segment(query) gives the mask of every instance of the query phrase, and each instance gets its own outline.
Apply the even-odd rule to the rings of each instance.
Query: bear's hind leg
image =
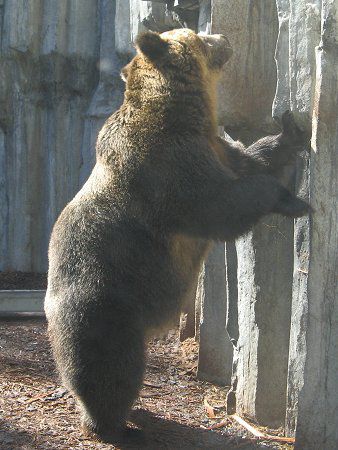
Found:
[[[109,440],[109,438],[122,437],[126,429],[126,421],[133,403],[137,397],[142,384],[145,364],[145,353],[143,336],[131,329],[131,325],[127,329],[123,326],[123,331],[117,332],[116,328],[110,337],[105,336],[104,340],[94,341],[89,342],[82,348],[85,353],[81,355],[76,373],[68,383],[77,398],[82,414],[81,420],[84,431],[95,434],[104,440]]]

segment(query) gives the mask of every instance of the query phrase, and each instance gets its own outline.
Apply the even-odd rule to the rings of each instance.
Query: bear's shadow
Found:
[[[157,450],[161,449],[195,449],[199,448],[204,449],[223,449],[221,450],[241,448],[245,450],[261,448],[248,439],[243,438],[237,434],[236,436],[229,429],[222,434],[207,430],[190,427],[171,420],[160,418],[148,411],[143,409],[136,409],[131,412],[130,420],[143,431],[141,440],[133,442],[132,441],[123,443],[120,442],[118,447],[122,450],[137,449]]]

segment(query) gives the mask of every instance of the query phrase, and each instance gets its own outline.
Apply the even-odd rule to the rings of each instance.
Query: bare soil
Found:
[[[131,421],[144,431],[145,441],[134,445],[122,443],[115,447],[111,444],[101,443],[82,436],[79,427],[79,419],[74,400],[71,395],[60,385],[51,355],[46,334],[46,321],[41,318],[0,318],[0,450],[55,449],[143,449],[239,449],[291,449],[292,447],[257,440],[247,433],[225,414],[225,396],[227,389],[213,386],[207,383],[196,380],[197,352],[197,345],[192,339],[180,344],[177,331],[173,331],[164,339],[155,339],[150,343],[148,351],[148,364],[143,388],[133,410]],[[217,430],[209,430],[205,428],[224,421],[225,425]],[[208,415],[216,415],[212,420]]]

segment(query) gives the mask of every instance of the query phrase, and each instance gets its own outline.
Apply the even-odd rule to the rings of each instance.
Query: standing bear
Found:
[[[265,137],[247,149],[240,143],[229,143],[217,137],[216,99],[216,82],[221,69],[231,54],[229,43],[223,35],[198,36],[188,28],[162,33],[145,32],[136,41],[137,54],[121,73],[126,83],[123,105],[106,122],[99,135],[96,148],[97,162],[88,180],[81,190],[65,208],[55,224],[50,241],[48,287],[45,303],[49,334],[58,369],[64,383],[74,395],[81,410],[83,427],[104,439],[124,432],[129,411],[138,394],[143,379],[146,341],[155,332],[175,322],[195,285],[202,264],[206,257],[212,241],[233,239],[248,231],[263,216],[273,212],[294,218],[306,214],[310,207],[282,186],[276,176],[302,146],[303,138],[288,112],[283,117],[283,129],[280,135]]]

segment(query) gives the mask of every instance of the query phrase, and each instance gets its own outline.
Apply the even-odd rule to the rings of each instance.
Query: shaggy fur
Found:
[[[123,70],[126,87],[124,102],[120,109],[108,119],[99,135],[97,143],[97,162],[87,183],[62,212],[53,229],[49,250],[49,277],[45,306],[53,352],[64,383],[74,394],[81,409],[83,426],[104,439],[124,429],[127,416],[141,386],[144,369],[145,341],[151,334],[177,320],[182,307],[194,288],[201,265],[207,254],[211,241],[233,239],[248,231],[261,217],[272,212],[294,217],[300,216],[308,211],[308,205],[294,196],[273,177],[296,153],[303,141],[289,113],[283,117],[283,131],[280,135],[267,137],[246,149],[240,143],[232,144],[217,137],[215,94],[217,75],[231,53],[227,40],[222,36],[199,37],[190,30],[175,30],[161,35],[151,32],[141,35],[137,42],[138,54]]]

